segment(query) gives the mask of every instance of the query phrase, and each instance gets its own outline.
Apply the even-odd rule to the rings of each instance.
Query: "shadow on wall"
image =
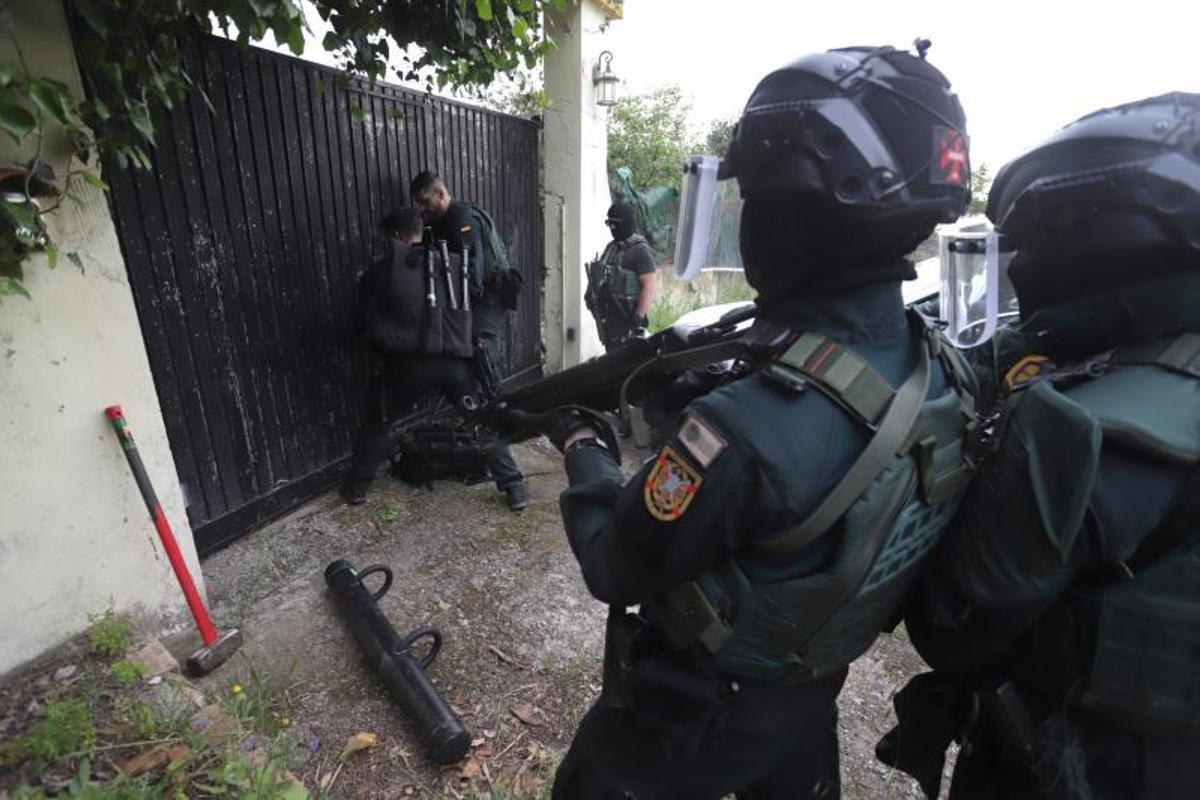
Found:
[[[675,277],[672,264],[668,263],[659,267],[658,296],[649,313],[649,331],[654,332],[669,326],[686,313],[704,307],[726,303],[752,301],[756,295],[754,290],[747,282],[741,269],[711,269],[703,271],[694,283]]]

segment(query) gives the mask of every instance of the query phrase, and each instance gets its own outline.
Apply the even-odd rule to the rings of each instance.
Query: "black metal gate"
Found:
[[[388,208],[406,204],[408,182],[419,169],[431,168],[444,175],[454,196],[475,201],[491,212],[509,249],[511,263],[526,274],[521,310],[510,319],[506,357],[510,377],[519,378],[540,369],[540,221],[538,206],[538,132],[529,121],[387,85],[337,79],[337,71],[215,37],[205,37],[186,48],[191,74],[205,89],[213,110],[197,94],[160,130],[152,169],[109,173],[113,210],[165,423],[199,552],[206,555],[333,485],[349,453],[367,370],[366,355],[354,340],[353,303],[356,275],[381,249],[376,226]]]

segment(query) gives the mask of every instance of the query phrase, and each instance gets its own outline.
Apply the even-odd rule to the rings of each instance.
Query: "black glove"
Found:
[[[566,441],[572,434],[584,427],[592,428],[619,464],[621,457],[616,435],[608,419],[599,412],[577,405],[567,405],[536,414],[510,409],[504,410],[505,427],[515,433],[504,438],[518,441],[524,432],[535,432],[545,435],[560,452],[564,449]]]

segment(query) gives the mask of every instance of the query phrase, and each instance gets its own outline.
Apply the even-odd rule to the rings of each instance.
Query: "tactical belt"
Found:
[[[1155,366],[1195,378],[1200,378],[1200,334],[1188,332],[1171,338],[1117,348],[1075,364],[1060,366],[1052,363],[1048,369],[1043,366],[1049,360],[1044,356],[1031,354],[1008,371],[1005,382],[1012,391],[1026,388],[1035,381],[1044,379],[1059,384],[1095,378],[1114,366]]]

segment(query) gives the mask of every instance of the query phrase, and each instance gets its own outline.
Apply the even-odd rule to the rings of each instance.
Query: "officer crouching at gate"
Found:
[[[880,757],[919,778],[929,797],[937,797],[945,749],[953,737],[962,741],[949,797],[974,800],[1123,799],[1171,800],[1200,797],[1200,94],[1170,94],[1086,115],[1000,170],[990,192],[987,214],[1014,255],[1008,272],[1019,299],[1021,322],[1006,342],[1020,356],[1003,381],[1008,390],[995,451],[985,461],[954,522],[927,565],[905,620],[915,646],[936,672],[918,676],[895,698],[900,724],[878,747]]]
[[[351,470],[339,491],[350,505],[362,503],[376,472],[388,454],[387,425],[411,409],[416,400],[435,390],[454,403],[479,391],[473,364],[470,281],[460,253],[453,252],[445,242],[423,241],[423,220],[417,208],[403,208],[387,214],[379,227],[390,248],[390,254],[372,264],[360,279],[358,312],[373,348],[382,361],[381,369],[372,378],[365,395],[361,427],[355,442]]]
[[[564,453],[570,486],[560,497],[566,532],[592,595],[610,605],[602,696],[585,716],[557,774],[553,797],[574,800],[637,798],[836,798],[840,795],[836,700],[851,662],[890,624],[917,563],[953,512],[965,477],[962,442],[970,411],[966,372],[933,331],[904,309],[900,282],[916,275],[906,256],[940,223],[959,216],[969,198],[964,114],[945,77],[925,60],[889,47],[857,47],[811,55],[766,76],[750,96],[721,169],[724,177],[738,179],[742,196],[741,245],[748,281],[757,291],[761,315],[747,335],[738,378],[690,403],[672,440],[627,483],[592,422],[564,411],[545,432]]]
[[[616,202],[609,208],[605,223],[610,229],[612,239],[598,259],[586,266],[587,286],[584,301],[595,319],[601,343],[609,350],[621,343],[634,330],[648,327],[648,313],[654,301],[657,282],[656,266],[654,256],[644,237],[634,232],[635,220],[633,207],[626,202]]]

